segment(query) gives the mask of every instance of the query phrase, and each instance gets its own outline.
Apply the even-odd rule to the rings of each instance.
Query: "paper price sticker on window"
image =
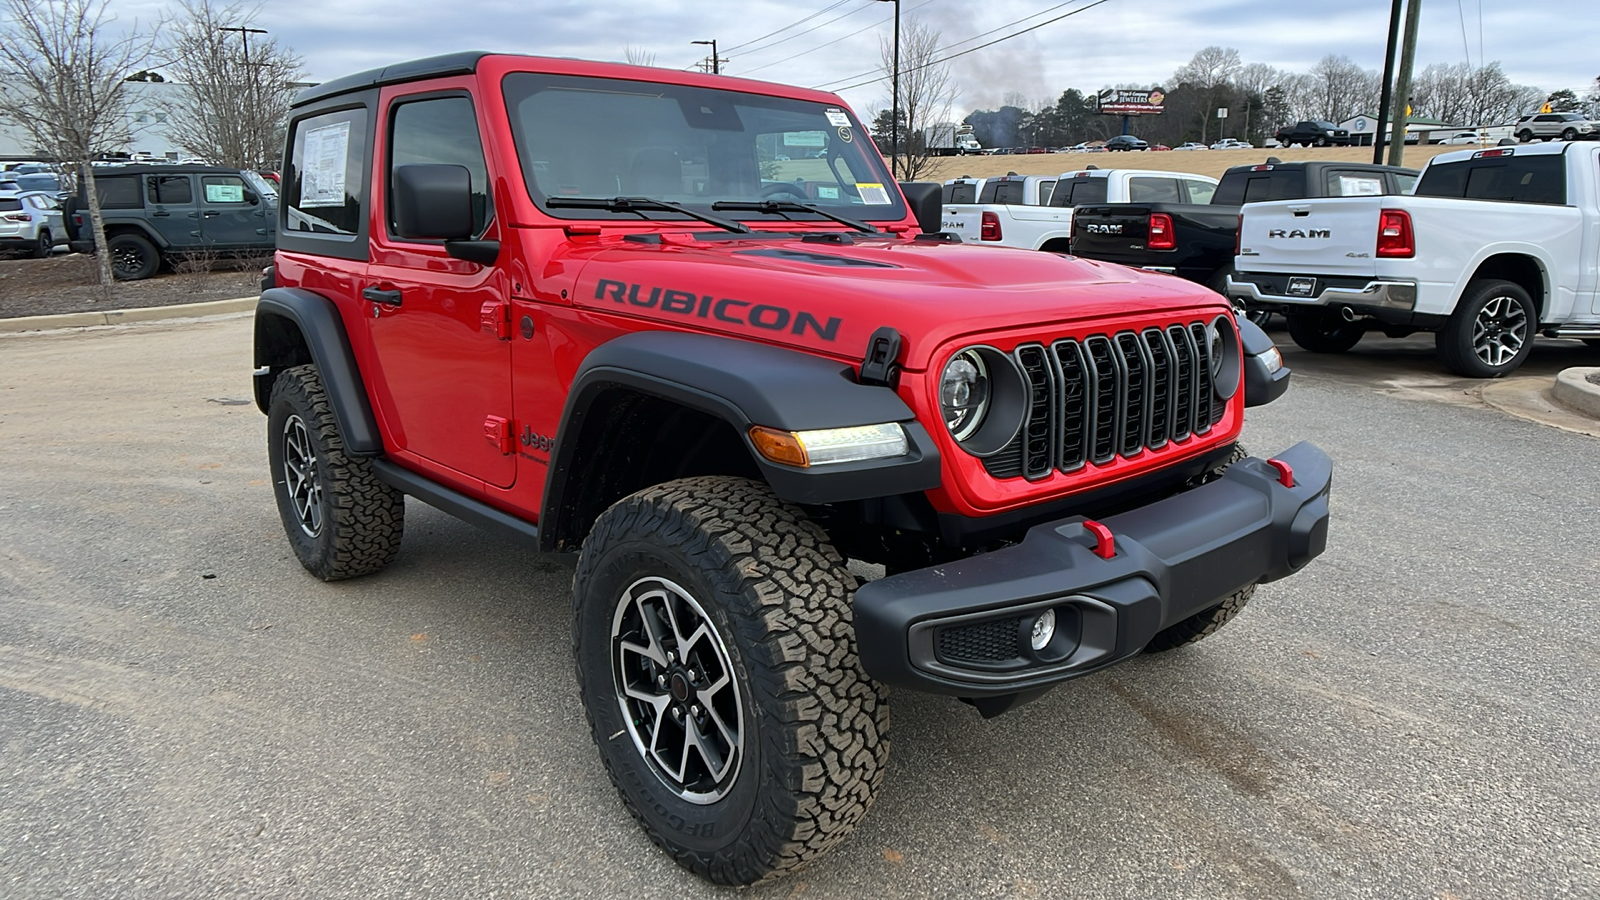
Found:
[[[217,184],[207,183],[205,187],[205,198],[208,203],[237,203],[244,202],[244,187],[240,184]]]
[[[831,108],[826,110],[825,114],[828,121],[832,126],[839,127],[846,127],[851,124],[848,116],[842,110]]]
[[[856,183],[856,188],[864,205],[890,205],[892,201],[889,194],[881,183]]]

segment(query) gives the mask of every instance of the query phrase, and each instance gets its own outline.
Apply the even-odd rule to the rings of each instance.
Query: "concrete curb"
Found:
[[[123,309],[55,315],[7,318],[0,318],[0,333],[17,333],[157,321],[170,319],[189,318],[253,311],[257,303],[257,296],[233,299],[167,306]]]
[[[1572,367],[1558,373],[1552,392],[1553,398],[1563,405],[1577,412],[1600,419],[1600,386],[1587,381],[1589,375],[1600,372],[1600,367]]]

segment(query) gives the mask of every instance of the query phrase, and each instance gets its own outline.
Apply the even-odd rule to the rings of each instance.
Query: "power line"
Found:
[[[761,52],[810,33],[853,15],[871,8],[876,4],[872,0],[868,0],[864,5],[801,31],[760,47],[750,48],[745,54]]]
[[[1091,9],[1110,1],[1108,0],[1095,0],[1087,5],[1013,33],[996,39],[911,68],[902,70],[902,74],[919,70],[944,63],[1030,32],[1045,26]],[[835,92],[847,90],[868,85],[878,81],[879,76],[837,88],[828,88]],[[849,78],[857,78],[872,74],[874,72],[864,72]],[[1017,21],[1024,21],[1031,16]]]
[[[729,50],[736,50],[761,41],[811,20],[851,1],[849,0],[838,0],[832,4],[795,22],[746,42],[725,49]]]
[[[1464,0],[1458,0],[1458,13],[1463,41],[1463,45],[1464,53],[1469,69],[1472,67],[1470,48],[1465,21],[1464,4]]]
[[[738,73],[741,76],[746,75],[799,58],[847,39],[859,36],[861,32],[853,32],[782,59]],[[905,11],[908,13],[927,5],[933,0],[923,0],[925,1]],[[884,24],[892,20],[893,15],[876,23],[873,27]]]

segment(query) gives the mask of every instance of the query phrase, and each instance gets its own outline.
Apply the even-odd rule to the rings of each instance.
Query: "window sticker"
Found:
[[[882,183],[857,183],[856,187],[864,205],[889,205],[893,202]]]
[[[344,121],[308,130],[304,137],[301,199],[298,205],[302,208],[344,206],[346,197],[345,174],[350,135],[350,122]]]
[[[1339,179],[1340,185],[1340,196],[1370,196],[1383,195],[1383,186],[1380,179],[1372,176],[1363,176],[1341,175]]]
[[[205,188],[205,200],[210,203],[244,203],[244,187],[239,184],[222,184],[206,183]]]
[[[850,124],[849,116],[841,110],[836,108],[828,108],[825,113],[827,119],[830,124],[836,127],[848,127]]]
[[[819,199],[828,199],[835,200],[839,199],[839,188],[835,186],[817,186],[817,195]]]
[[[822,148],[826,146],[826,133],[821,131],[807,131],[805,132],[787,132],[783,134],[783,145],[787,147]]]

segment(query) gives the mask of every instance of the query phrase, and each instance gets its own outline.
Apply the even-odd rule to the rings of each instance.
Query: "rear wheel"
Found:
[[[1366,330],[1361,323],[1347,322],[1335,314],[1324,310],[1295,310],[1286,312],[1287,327],[1291,337],[1298,346],[1312,352],[1333,354],[1346,352],[1360,341]]]
[[[1484,280],[1469,286],[1444,328],[1435,334],[1437,354],[1448,369],[1460,375],[1477,378],[1499,377],[1512,371],[1522,364],[1530,353],[1538,320],[1537,307],[1526,291],[1515,283],[1502,280]]]
[[[668,482],[624,498],[602,514],[584,542],[573,584],[575,661],[582,698],[601,757],[626,806],[649,837],[685,868],[718,884],[749,884],[779,876],[829,849],[853,829],[869,808],[887,765],[888,705],[882,689],[867,678],[857,656],[850,603],[856,581],[820,529],[758,482],[728,477],[701,477]]]
[[[1516,136],[1519,142],[1526,143],[1530,142],[1534,136],[1530,130],[1525,130],[1518,132]]]
[[[30,252],[31,258],[44,258],[49,256],[53,247],[53,238],[49,230],[42,228],[40,231]]]
[[[153,244],[140,235],[124,233],[110,237],[107,242],[113,274],[118,280],[138,280],[148,278],[156,274],[160,263],[160,256]]]

